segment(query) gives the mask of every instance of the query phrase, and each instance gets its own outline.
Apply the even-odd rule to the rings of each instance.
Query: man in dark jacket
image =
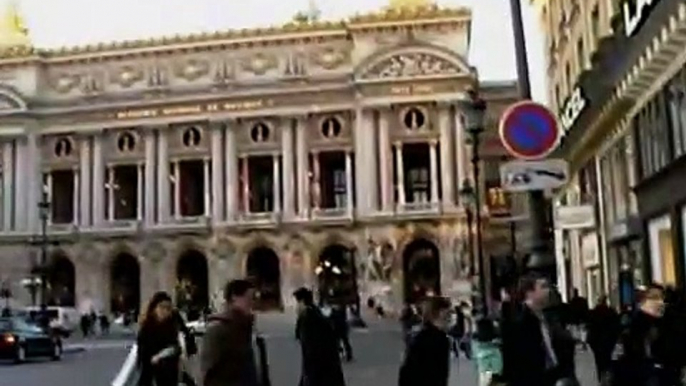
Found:
[[[335,332],[339,340],[339,347],[342,347],[343,352],[347,362],[353,361],[353,356],[352,347],[349,338],[349,327],[347,315],[347,310],[345,306],[338,304],[332,308],[331,318]]]
[[[302,370],[300,386],[344,386],[345,384],[338,347],[338,341],[331,324],[315,305],[312,291],[305,288],[300,288],[293,293],[297,302],[298,316],[296,327],[296,337],[300,343],[302,351]]]
[[[450,343],[447,333],[450,321],[451,304],[447,299],[439,297],[427,298],[423,314],[424,320],[422,328],[412,340],[410,344],[404,361],[400,369],[399,380],[399,386],[447,386],[449,377],[450,364]]]
[[[607,296],[601,296],[598,300],[596,307],[589,313],[587,341],[594,355],[597,376],[600,381],[606,373],[610,369],[612,361],[612,355],[621,331],[619,314],[607,304]]]
[[[533,273],[522,278],[520,285],[520,292],[524,301],[515,318],[511,321],[506,339],[503,343],[504,347],[505,377],[509,385],[516,386],[550,386],[554,385],[558,377],[559,360],[553,344],[553,332],[543,313],[549,302],[550,294],[549,284],[546,279]]]
[[[262,386],[268,381],[264,379],[265,372],[259,371],[260,366],[267,366],[263,363],[258,365],[253,344],[253,326],[254,322],[253,307],[254,288],[250,282],[245,280],[233,280],[226,285],[224,292],[224,297],[226,304],[225,312],[210,317],[208,326],[201,346],[200,361],[203,386]]]
[[[573,333],[576,340],[581,344],[584,351],[586,348],[585,330],[588,319],[589,309],[588,300],[579,294],[579,290],[575,288],[573,291],[573,296],[569,303],[570,323],[573,329]]]

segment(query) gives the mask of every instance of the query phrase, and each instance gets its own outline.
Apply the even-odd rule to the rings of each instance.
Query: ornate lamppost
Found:
[[[41,200],[38,204],[39,212],[39,217],[41,224],[41,233],[39,238],[36,243],[40,246],[40,257],[38,266],[34,267],[32,274],[32,280],[35,285],[36,280],[40,286],[40,300],[41,306],[47,305],[47,262],[48,250],[50,243],[48,236],[47,230],[50,213],[51,205],[48,199],[48,193],[46,189],[43,189]]]
[[[484,124],[487,105],[485,101],[479,96],[477,92],[472,90],[468,93],[470,98],[465,107],[465,129],[468,135],[468,143],[471,147],[472,154],[471,161],[473,172],[473,188],[471,184],[463,187],[463,197],[468,196],[473,197],[466,200],[473,203],[475,224],[476,228],[476,249],[478,264],[478,281],[480,301],[474,304],[475,313],[478,313],[476,307],[480,307],[481,314],[488,315],[488,303],[486,299],[487,294],[486,290],[485,269],[482,234],[482,226],[480,176],[480,158],[479,149],[481,136],[485,129]]]

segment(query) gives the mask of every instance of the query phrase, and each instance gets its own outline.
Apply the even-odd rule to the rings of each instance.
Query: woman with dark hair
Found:
[[[152,297],[141,320],[137,341],[139,363],[141,371],[139,386],[178,386],[179,378],[181,348],[179,342],[179,326],[173,315],[172,298],[165,292],[157,292]]]

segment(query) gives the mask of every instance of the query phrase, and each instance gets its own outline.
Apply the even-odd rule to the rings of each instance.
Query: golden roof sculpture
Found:
[[[104,55],[126,55],[131,52],[153,52],[174,50],[180,45],[201,49],[206,45],[210,47],[223,46],[230,47],[244,45],[272,44],[293,39],[317,39],[336,36],[344,37],[353,29],[395,28],[399,25],[412,25],[412,27],[435,25],[439,23],[456,24],[471,22],[471,11],[468,7],[448,8],[441,8],[430,0],[390,0],[390,6],[376,12],[353,16],[345,20],[333,21],[318,20],[305,13],[300,13],[291,21],[281,26],[242,29],[160,37],[125,41],[118,41],[52,49],[37,49],[32,47],[22,20],[15,6],[9,6],[9,16],[2,19],[0,30],[0,42],[11,41],[1,37],[6,30],[17,44],[12,44],[15,48],[3,50],[0,44],[0,61],[22,62],[31,58],[51,58],[69,61]]]
[[[15,1],[4,1],[4,7],[0,12],[0,55],[5,52],[23,52],[30,51],[31,41],[24,20],[19,11]]]

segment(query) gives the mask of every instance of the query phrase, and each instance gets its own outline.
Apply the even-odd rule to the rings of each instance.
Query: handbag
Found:
[[[139,382],[141,374],[141,370],[138,361],[138,352],[137,345],[134,344],[130,351],[121,368],[111,383],[111,386],[137,386]]]

